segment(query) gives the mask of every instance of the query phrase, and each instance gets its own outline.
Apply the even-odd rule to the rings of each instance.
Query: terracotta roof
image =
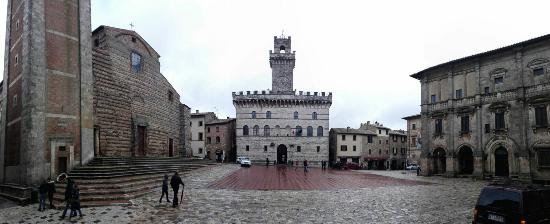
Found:
[[[333,128],[330,130],[338,134],[351,134],[368,135],[378,135],[374,132],[369,130],[360,129],[344,128]]]
[[[433,66],[411,75],[410,76],[416,79],[421,79],[423,74],[424,73],[446,66],[448,66],[470,60],[477,59],[488,56],[493,55],[507,51],[509,51],[515,48],[522,47],[540,42],[546,41],[550,40],[550,34],[545,35],[531,39],[517,43],[507,46],[484,52],[469,56],[453,60],[448,62]]]
[[[414,114],[416,115],[412,115],[404,117],[401,119],[407,120],[420,118],[422,116],[419,114]]]
[[[228,119],[216,119],[206,123],[206,125],[215,124],[221,124],[231,122],[237,120],[234,118],[230,118]]]

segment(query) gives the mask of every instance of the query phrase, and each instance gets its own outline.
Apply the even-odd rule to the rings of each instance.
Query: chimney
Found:
[[[230,119],[230,117],[225,117],[228,119]]]
[[[196,113],[199,113],[199,110],[196,110]]]
[[[349,132],[350,131],[350,127],[347,127],[347,131]]]
[[[370,121],[367,121],[367,125],[370,125]]]

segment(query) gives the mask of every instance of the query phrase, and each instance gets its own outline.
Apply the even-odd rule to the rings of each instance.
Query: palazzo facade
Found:
[[[285,164],[291,161],[299,161],[308,160],[311,165],[320,165],[320,161],[328,161],[329,153],[329,112],[332,101],[332,94],[323,92],[311,92],[297,91],[293,89],[293,71],[295,63],[295,51],[291,51],[291,36],[287,37],[274,37],[274,50],[270,51],[270,65],[272,69],[272,89],[260,91],[233,92],[233,103],[236,109],[236,130],[237,156],[247,156],[254,162],[265,162],[266,158],[281,164]]]

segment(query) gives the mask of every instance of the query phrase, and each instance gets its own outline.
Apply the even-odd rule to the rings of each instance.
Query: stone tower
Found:
[[[11,183],[27,186],[34,186],[47,177],[53,177],[61,172],[68,172],[73,167],[87,162],[94,157],[93,147],[92,72],[90,0],[67,0],[63,1],[41,0],[9,0],[8,2],[3,84],[4,82],[2,97],[5,101],[0,123],[0,183]]]
[[[272,69],[272,89],[273,93],[278,94],[288,94],[292,93],[293,89],[293,71],[295,64],[295,52],[291,51],[291,36],[286,37],[282,36],[280,37],[274,36],[274,50],[270,50],[270,65]]]

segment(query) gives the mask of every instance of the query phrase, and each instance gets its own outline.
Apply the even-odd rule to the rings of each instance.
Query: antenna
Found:
[[[285,38],[284,33],[284,29],[282,29],[282,32],[280,38]]]
[[[132,22],[129,24],[131,29],[132,30],[134,31],[134,28],[135,26]]]

